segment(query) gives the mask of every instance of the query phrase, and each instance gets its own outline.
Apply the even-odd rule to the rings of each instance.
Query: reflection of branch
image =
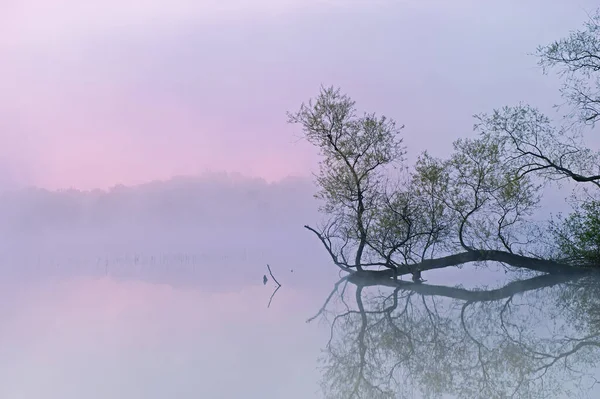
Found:
[[[470,290],[454,287],[423,284],[419,284],[398,280],[392,280],[388,278],[370,278],[361,279],[357,278],[358,272],[348,276],[348,280],[360,287],[373,286],[383,286],[395,288],[399,288],[422,295],[433,296],[438,296],[473,302],[483,302],[494,301],[509,297],[516,294],[540,289],[575,280],[581,276],[575,275],[543,275],[524,280],[520,280],[509,283],[500,288],[489,290]]]
[[[268,308],[269,308],[273,299],[273,298],[278,290],[281,288],[281,285],[276,279],[272,273],[270,266],[267,263],[267,267],[270,275],[273,280],[277,285],[277,287],[273,292],[271,296],[268,304]]]
[[[563,303],[570,284],[578,295],[569,295],[569,301],[584,301],[588,307],[597,305],[593,293],[579,298],[581,283],[590,281],[580,274],[564,275],[545,275],[509,283],[498,289],[472,290],[384,279],[358,278],[359,272],[347,276],[336,284],[325,305],[338,290],[338,284],[350,282],[356,285],[354,294],[357,309],[337,314],[331,323],[323,383],[328,397],[359,398],[381,398],[408,397],[417,390],[424,394],[434,392],[434,397],[455,393],[457,397],[487,398],[492,397],[572,397],[567,382],[581,385],[582,378],[589,378],[586,366],[600,358],[593,350],[600,348],[599,333],[594,329],[583,337],[568,338],[570,316],[566,315],[562,325],[554,313],[542,313],[543,320],[552,320],[554,327],[549,337],[538,335],[539,314],[527,310],[513,313],[512,303],[517,297],[521,298],[514,308],[529,305],[535,307],[540,302],[549,307],[556,294],[559,300],[554,310],[564,311]],[[366,297],[366,290],[369,286],[394,288],[394,292],[386,297],[382,292]],[[595,316],[595,307],[583,314]],[[555,366],[565,361],[564,370]],[[563,373],[568,373],[569,380],[562,380]],[[445,297],[439,305],[436,297]],[[399,306],[400,292],[404,303]],[[523,295],[534,290],[537,294]],[[573,329],[579,335],[579,326]]]
[[[475,338],[471,333],[469,329],[465,320],[465,314],[467,307],[474,302],[468,301],[463,304],[461,308],[460,317],[460,321],[463,329],[467,336],[477,347],[477,359],[481,367],[483,379],[482,383],[485,384],[486,388],[488,387],[490,378],[489,373],[487,367],[487,363],[484,359],[483,348],[489,353],[489,349],[480,341]]]
[[[340,284],[348,279],[348,276],[346,276],[342,278],[337,282],[336,282],[333,289],[327,298],[325,302],[317,314],[307,320],[306,322],[309,323],[311,322],[322,314],[325,310],[330,301],[333,296],[338,290],[338,288]]]
[[[589,346],[600,347],[600,342],[592,341],[584,341],[576,344],[572,349],[554,356],[550,355],[545,355],[554,359],[551,362],[540,367],[534,370],[534,372],[538,372],[542,370],[547,370],[560,360],[568,357],[573,354],[577,352],[582,348]]]
[[[364,373],[366,365],[366,358],[367,346],[365,342],[365,335],[367,330],[368,320],[362,299],[362,287],[358,287],[355,293],[356,301],[360,313],[361,321],[361,325],[358,336],[357,341],[359,349],[359,359],[358,374],[351,395],[353,397],[358,394],[358,390],[361,382],[369,383],[365,379]]]
[[[268,304],[268,308],[270,308],[270,307],[272,300],[276,293],[281,287],[281,285],[279,285],[274,291],[271,296]]]

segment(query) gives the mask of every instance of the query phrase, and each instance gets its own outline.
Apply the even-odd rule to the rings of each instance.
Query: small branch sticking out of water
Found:
[[[268,304],[268,308],[269,308],[273,299],[273,298],[278,290],[281,288],[281,285],[274,276],[269,265],[267,263],[267,267],[270,275],[273,280],[277,285],[277,287],[274,291],[271,296]]]
[[[276,279],[273,275],[270,267],[268,263],[267,266],[269,273],[271,277],[275,282],[278,286],[282,286],[281,285]]]

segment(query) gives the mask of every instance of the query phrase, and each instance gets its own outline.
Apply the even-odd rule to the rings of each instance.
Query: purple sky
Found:
[[[592,0],[518,1],[433,0],[373,1],[256,0],[252,1],[162,0],[3,0],[0,15],[0,143],[0,185],[19,183],[48,187],[105,188],[119,183],[133,184],[180,175],[224,170],[274,180],[290,175],[307,175],[316,167],[316,154],[305,142],[298,142],[298,132],[286,123],[285,113],[316,94],[320,84],[341,86],[365,110],[383,113],[406,125],[404,132],[412,156],[426,148],[441,156],[455,138],[471,134],[472,114],[524,100],[548,109],[559,100],[555,76],[543,76],[531,54],[537,46],[564,36],[570,30],[579,28],[597,2]]]

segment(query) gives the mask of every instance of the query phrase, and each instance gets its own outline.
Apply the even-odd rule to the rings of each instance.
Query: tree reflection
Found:
[[[594,367],[600,359],[600,282],[593,277],[545,275],[509,283],[501,288],[474,290],[390,280],[353,279],[349,277],[341,279],[317,316],[331,322],[331,336],[323,356],[323,390],[327,398],[401,398],[405,397],[524,398],[587,397],[595,382]]]

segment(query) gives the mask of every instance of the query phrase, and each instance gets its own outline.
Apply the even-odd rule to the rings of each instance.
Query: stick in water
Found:
[[[268,304],[268,308],[269,308],[273,299],[273,298],[278,290],[281,288],[281,285],[274,276],[268,263],[267,266],[270,275],[273,280],[277,285],[277,287],[274,291],[271,296]]]

